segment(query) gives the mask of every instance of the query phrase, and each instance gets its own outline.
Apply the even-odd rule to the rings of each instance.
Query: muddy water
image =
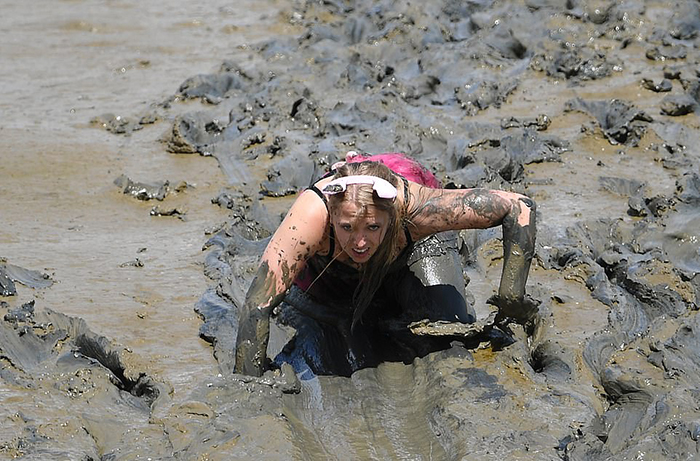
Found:
[[[698,380],[700,376],[697,306],[698,115],[697,32],[700,16],[696,3],[630,2],[431,2],[420,7],[404,2],[271,2],[90,2],[77,0],[5,6],[1,20],[2,66],[0,199],[0,282],[17,290],[2,297],[0,453],[7,458],[46,459],[689,459],[698,454]],[[415,156],[454,186],[498,187],[525,192],[538,201],[538,248],[527,291],[541,303],[534,324],[464,341],[404,363],[385,363],[341,377],[313,367],[312,323],[285,307],[274,315],[270,355],[281,368],[260,380],[230,374],[239,306],[264,242],[299,189],[349,149],[371,152],[400,150]],[[491,312],[485,301],[496,289],[502,255],[498,231],[463,232],[465,278],[480,321]],[[127,192],[167,193],[164,200],[139,200],[113,183],[121,175],[138,184]],[[668,116],[668,95],[690,106],[690,114]],[[656,93],[642,86],[642,78],[660,84],[666,75],[672,91]],[[536,125],[541,114],[551,123]]]
[[[262,18],[272,12],[251,4],[166,2],[150,5],[135,1],[105,2],[61,1],[4,4],[0,30],[3,41],[0,110],[2,147],[0,167],[0,227],[1,257],[16,265],[46,274],[55,282],[49,288],[34,290],[17,282],[17,296],[1,298],[11,309],[35,299],[36,310],[50,309],[85,320],[95,334],[107,336],[128,350],[125,359],[138,363],[138,370],[158,376],[172,388],[174,400],[182,400],[192,385],[217,367],[209,346],[197,336],[200,321],[192,308],[208,284],[202,270],[202,250],[206,230],[222,224],[228,215],[210,202],[225,182],[214,160],[170,155],[158,143],[164,124],[117,138],[90,121],[103,115],[130,116],[170,97],[184,79],[195,73],[212,71],[230,52],[267,32]],[[18,448],[28,435],[23,417],[41,432],[60,433],[55,439],[72,439],[71,399],[42,398],[44,391],[24,391],[2,382],[2,458],[33,452]],[[185,219],[149,215],[154,205],[122,194],[112,182],[122,174],[141,182],[186,181],[191,187],[168,196],[166,206],[186,210]],[[60,456],[62,444],[55,440],[46,444],[56,450],[56,459],[82,459],[89,451],[77,443],[78,454]],[[97,421],[111,411],[104,408],[94,414]]]
[[[158,143],[164,124],[117,138],[101,129],[95,119],[132,116],[170,97],[183,80],[194,73],[209,72],[238,47],[265,36],[264,18],[275,11],[250,4],[228,5],[220,3],[188,5],[177,2],[143,5],[138,2],[97,2],[65,1],[6,6],[2,28],[4,47],[2,125],[2,256],[12,263],[47,273],[56,282],[50,289],[35,293],[22,291],[15,301],[24,302],[35,296],[39,304],[85,319],[95,331],[118,339],[165,374],[173,384],[186,383],[212,364],[210,350],[195,338],[182,342],[199,323],[191,307],[205,289],[201,253],[206,231],[221,224],[228,215],[210,202],[225,182],[214,160],[168,155]],[[156,203],[143,202],[123,194],[113,181],[122,174],[143,183],[187,182],[186,190],[170,192],[165,207],[184,211],[184,219],[149,216]],[[167,328],[171,334],[154,334]]]

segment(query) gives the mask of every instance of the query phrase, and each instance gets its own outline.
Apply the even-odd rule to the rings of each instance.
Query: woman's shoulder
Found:
[[[325,198],[322,192],[325,180],[325,179],[314,184],[300,193],[294,202],[288,214],[294,212],[312,216],[316,218],[324,218],[323,221],[328,217],[328,212]]]
[[[322,251],[326,246],[329,217],[327,209],[322,199],[312,191],[307,189],[300,193],[275,232],[273,240],[277,242],[278,246],[285,247],[290,254],[299,251],[302,247],[306,248],[305,253],[309,255]]]
[[[407,188],[406,186],[407,193],[404,198],[408,210],[420,210],[426,202],[442,194],[443,189],[430,187],[407,179]]]

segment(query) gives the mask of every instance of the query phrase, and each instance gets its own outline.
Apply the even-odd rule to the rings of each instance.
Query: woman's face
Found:
[[[332,215],[332,222],[337,240],[344,251],[355,263],[361,264],[367,262],[377,250],[387,231],[389,224],[389,216],[387,212],[379,210],[373,206],[368,206],[363,209],[359,203],[352,201],[343,201]]]

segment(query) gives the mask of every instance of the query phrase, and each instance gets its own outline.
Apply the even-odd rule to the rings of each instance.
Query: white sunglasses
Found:
[[[326,185],[323,189],[323,194],[332,195],[346,191],[347,185],[354,184],[365,184],[372,185],[374,191],[378,197],[385,199],[394,199],[397,195],[397,189],[389,182],[379,177],[368,175],[352,175],[335,179]]]

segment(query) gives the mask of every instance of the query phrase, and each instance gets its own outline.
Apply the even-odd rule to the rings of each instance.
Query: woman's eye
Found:
[[[351,226],[348,224],[342,224],[341,227],[344,231],[348,231],[348,233],[351,229]]]
[[[373,231],[375,231],[380,229],[380,226],[376,224],[373,224],[369,226],[369,229]]]

